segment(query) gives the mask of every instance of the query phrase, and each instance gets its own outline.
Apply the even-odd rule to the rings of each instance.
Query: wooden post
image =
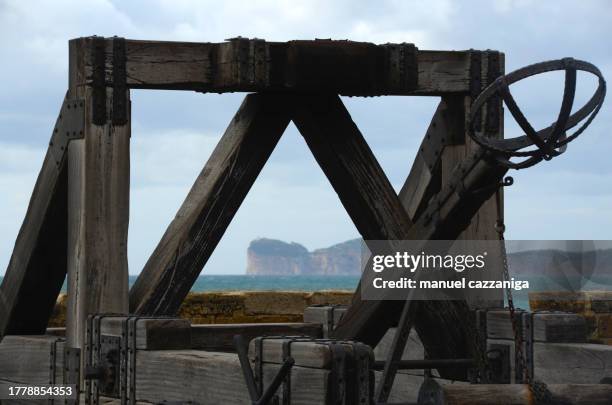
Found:
[[[67,342],[69,347],[84,348],[87,315],[97,313],[111,313],[128,314],[128,284],[127,239],[129,212],[129,174],[130,122],[129,91],[115,80],[112,88],[107,88],[103,67],[107,56],[102,41],[96,38],[86,38],[70,41],[70,95],[83,99],[85,106],[85,119],[83,139],[71,141],[68,152],[68,275]],[[85,58],[90,56],[102,66],[102,71],[94,72],[92,81],[87,81],[83,65]],[[117,79],[121,65],[121,49],[113,47],[113,79]]]
[[[484,52],[473,51],[471,59],[472,85],[473,89],[469,96],[447,96],[442,98],[457,111],[464,112],[461,121],[465,124],[454,127],[457,132],[454,137],[458,142],[443,149],[441,156],[441,180],[444,185],[452,176],[453,171],[457,165],[466,158],[476,145],[468,135],[466,123],[470,112],[471,103],[484,87],[504,72],[503,54],[494,51]],[[502,205],[500,209],[503,214],[503,191],[501,188],[496,194],[485,202],[472,219],[470,224],[457,239],[462,240],[497,240],[501,237],[496,231],[498,193]],[[480,123],[491,137],[503,138],[503,108],[501,99],[492,99],[489,103],[476,118],[480,118]],[[466,299],[472,308],[483,307],[503,307],[504,299],[503,290],[499,290],[497,300],[482,300],[479,296],[479,290],[467,291]],[[498,274],[491,274],[491,279],[502,279],[501,269],[490,268],[489,272],[498,271]]]
[[[247,96],[193,186],[174,219],[171,223],[130,291],[130,310],[135,313],[150,315],[174,315],[206,263],[279,140],[289,122],[288,106],[290,98],[277,95],[253,94]]]

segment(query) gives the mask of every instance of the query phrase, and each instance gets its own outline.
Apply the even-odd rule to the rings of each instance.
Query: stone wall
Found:
[[[250,291],[248,292],[220,292],[190,293],[183,303],[179,311],[178,317],[189,319],[193,324],[226,323],[253,323],[276,322],[302,322],[304,309],[311,305],[349,305],[353,291],[290,292],[270,291]],[[66,309],[66,294],[61,294],[58,300],[49,324],[50,327],[60,327],[65,325]]]
[[[580,292],[542,292],[529,294],[530,305],[531,311],[563,311],[577,313],[583,315],[587,322],[587,327],[590,335],[589,341],[596,343],[612,344],[612,292],[606,291],[584,291]]]

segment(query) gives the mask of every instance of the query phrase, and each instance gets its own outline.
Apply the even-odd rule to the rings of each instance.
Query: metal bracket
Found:
[[[117,336],[112,336],[102,335],[100,338],[100,344],[97,353],[97,357],[92,364],[88,364],[83,377],[88,380],[96,380],[97,391],[95,395],[97,396],[101,394],[110,397],[118,397],[119,393],[119,387],[121,338]]]
[[[497,384],[511,384],[511,363],[510,348],[508,345],[492,343],[489,347],[487,353],[489,365],[491,373],[488,383]]]
[[[500,129],[500,114],[502,109],[501,98],[497,95],[493,95],[487,102],[486,108],[485,127],[486,132],[491,136],[498,136]],[[496,51],[487,51],[487,86],[494,82],[501,74],[500,57],[500,53]]]
[[[63,383],[69,385],[75,385],[75,391],[77,394],[76,399],[66,400],[65,403],[70,404],[76,404],[80,403],[79,397],[80,387],[81,356],[81,349],[66,347],[64,350],[64,360]]]
[[[326,403],[331,404],[345,404],[346,394],[346,360],[347,354],[345,349],[338,343],[331,342],[326,344],[328,345],[332,356],[332,367],[328,379],[329,383],[328,384],[327,399]]]
[[[112,74],[113,82],[112,84],[113,88],[112,121],[113,125],[125,125],[128,121],[128,99],[127,95],[128,91],[127,83],[126,62],[126,47],[124,38],[114,37],[112,41],[113,47],[113,67]]]
[[[84,137],[84,130],[85,114],[84,101],[81,99],[70,99],[66,97],[63,102],[62,106],[55,125],[49,146],[57,169],[59,170],[64,160],[67,150],[68,143],[74,139],[79,139]]]
[[[91,58],[93,66],[92,87],[92,102],[93,106],[92,113],[92,118],[93,124],[100,126],[105,124],[107,120],[107,109],[106,76],[106,68],[105,64],[106,54],[106,41],[104,37],[93,37],[91,51],[92,53]]]
[[[526,311],[521,314],[522,319],[521,322],[521,327],[523,335],[523,351],[525,358],[525,366],[528,370],[527,371],[529,376],[534,377],[534,367],[533,356],[534,344],[533,346],[534,338],[534,312],[528,312]]]
[[[116,313],[103,313],[101,314],[89,315],[87,319],[86,340],[86,358],[85,363],[86,369],[84,374],[86,402],[89,405],[94,404],[98,404],[100,392],[107,389],[110,390],[111,378],[113,382],[113,391],[119,387],[114,379],[118,378],[119,368],[119,361],[108,360],[110,351],[116,351],[117,360],[119,360],[121,344],[121,338],[114,336],[103,336],[101,332],[101,322],[103,318],[124,316]],[[113,359],[115,354],[110,355]],[[110,367],[113,371],[108,371]]]
[[[353,363],[355,379],[353,386],[357,388],[354,390],[355,400],[355,404],[370,404],[374,403],[375,377],[373,366],[375,361],[373,353],[366,344],[355,343],[354,348],[354,361]],[[364,383],[369,380],[369,383]]]

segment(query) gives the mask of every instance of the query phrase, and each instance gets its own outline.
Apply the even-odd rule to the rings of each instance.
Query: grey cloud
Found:
[[[499,1],[455,2],[445,0],[424,2],[391,0],[378,1],[287,1],[239,2],[154,0],[124,1],[30,1],[0,0],[0,46],[3,56],[0,102],[0,186],[11,191],[0,196],[0,224],[0,274],[6,267],[67,82],[67,42],[70,38],[89,35],[117,35],[142,39],[217,41],[238,35],[276,40],[323,38],[350,39],[377,42],[414,42],[421,48],[458,49],[497,49],[505,52],[507,71],[544,59],[572,56],[596,62],[608,78],[612,77],[612,62],[608,40],[612,35],[612,5],[605,0],[584,2]],[[130,244],[130,272],[137,273],[162,234],[244,95],[204,95],[193,93],[136,91],[132,93],[134,118]],[[301,242],[313,249],[356,236],[356,230],[296,130],[291,126],[252,190],[208,266],[206,271],[239,273],[244,270],[246,246],[253,237],[266,236]],[[571,146],[565,156],[524,172],[513,173],[518,182],[507,193],[507,215],[510,238],[609,238],[612,171],[610,164],[612,113],[607,104],[588,132]],[[343,99],[395,187],[400,187],[437,103],[437,98]],[[545,126],[555,117],[560,101],[560,81],[551,79],[530,82],[514,89],[523,110],[536,122]],[[510,118],[506,117],[506,134],[519,133]]]

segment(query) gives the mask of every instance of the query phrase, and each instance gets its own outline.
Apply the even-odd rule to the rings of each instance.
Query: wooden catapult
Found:
[[[251,324],[232,329],[251,335],[250,351],[239,337],[234,353],[203,351],[207,343],[196,344],[196,327],[174,317],[290,121],[294,122],[364,240],[500,239],[503,179],[509,168],[524,168],[558,155],[590,123],[604,101],[605,81],[596,66],[570,58],[533,65],[504,76],[504,55],[496,51],[423,51],[408,43],[379,45],[329,40],[274,42],[238,37],[219,44],[142,41],[90,36],[69,41],[69,86],[0,291],[0,345],[20,353],[15,361],[30,363],[18,365],[0,364],[0,380],[9,380],[6,369],[16,373],[14,382],[77,383],[88,402],[98,403],[103,397],[123,403],[173,401],[216,403],[354,404],[387,403],[398,368],[415,368],[400,358],[412,327],[417,331],[430,363],[419,363],[422,368],[437,369],[441,378],[468,381],[470,369],[481,360],[473,308],[483,304],[475,301],[365,301],[358,289],[349,308],[324,341],[301,338],[255,338],[272,334],[303,334],[303,330],[254,328]],[[130,89],[184,90],[208,93],[249,92],[132,288],[128,288],[127,244],[130,170]],[[339,96],[431,96],[441,98],[403,188],[397,195]],[[539,132],[531,127],[510,95],[509,85],[528,76],[553,70],[565,70],[566,86],[558,121]],[[68,297],[65,339],[48,334],[47,323],[67,274]],[[591,100],[572,114],[577,69],[596,74],[600,83]],[[371,352],[391,327],[398,327],[387,360],[377,365]],[[510,139],[503,138],[503,107],[504,102],[526,135]],[[329,356],[345,366],[352,371],[339,371],[325,362]],[[607,399],[610,392],[599,388],[592,392]],[[566,132],[584,121],[584,125],[571,136]],[[480,374],[476,382],[498,381]],[[230,334],[220,326],[217,334]]]

